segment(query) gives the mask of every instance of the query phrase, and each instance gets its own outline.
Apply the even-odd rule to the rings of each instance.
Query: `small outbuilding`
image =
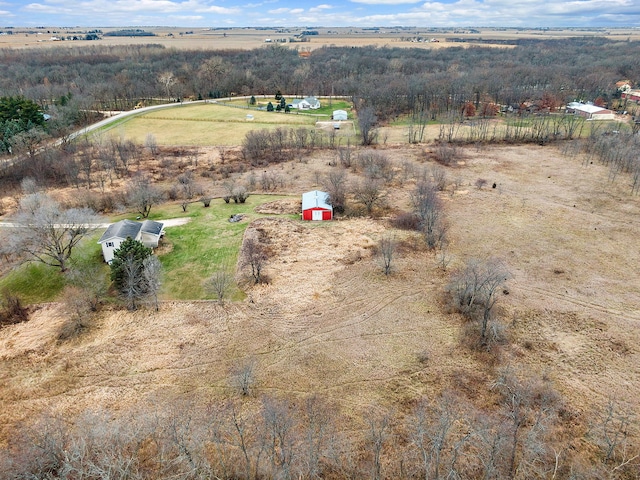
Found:
[[[328,193],[316,190],[307,192],[302,195],[302,216],[303,220],[315,221],[332,220],[333,214],[333,207],[328,203],[329,199]]]
[[[161,237],[164,235],[164,223],[150,220],[146,220],[142,222],[127,220],[122,220],[109,226],[98,242],[101,246],[105,262],[110,263],[114,257],[114,253],[127,238],[131,238],[139,241],[149,248],[157,248]]]
[[[348,119],[348,115],[346,111],[344,110],[334,110],[332,115],[332,119],[335,121],[345,121]]]

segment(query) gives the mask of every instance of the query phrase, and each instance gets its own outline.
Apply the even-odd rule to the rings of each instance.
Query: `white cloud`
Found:
[[[301,2],[297,0],[247,0],[251,3],[240,3],[236,0],[26,0],[34,2],[23,6],[7,4],[7,0],[0,0],[0,15],[18,17],[17,23],[25,25],[43,24],[80,25],[159,25],[208,26],[215,25],[258,26],[283,25],[368,26],[408,25],[442,27],[494,26],[511,27],[600,26],[613,25],[640,26],[640,14],[638,10],[638,0],[353,0],[331,4],[325,3],[314,5],[315,1]]]
[[[352,2],[373,5],[395,5],[408,4],[417,3],[422,0],[351,0]]]
[[[45,3],[33,3],[25,6],[24,10],[29,12],[46,13],[54,15],[71,15],[86,16],[88,12],[100,12],[100,22],[116,16],[129,15],[133,12],[155,14],[162,16],[184,13],[184,19],[202,19],[202,16],[193,16],[192,12],[203,13],[211,13],[229,15],[241,13],[241,9],[237,7],[228,8],[196,0],[189,0],[181,2],[166,0],[117,0],[112,2],[104,0],[93,0],[74,2],[55,0],[45,0]]]
[[[317,6],[309,8],[309,12],[312,13],[320,13],[324,11],[325,10],[329,10],[335,7],[332,6],[327,4],[322,4]]]
[[[298,8],[279,8],[277,9],[269,10],[268,13],[274,15],[288,14],[293,15],[299,14],[304,12],[304,9]]]

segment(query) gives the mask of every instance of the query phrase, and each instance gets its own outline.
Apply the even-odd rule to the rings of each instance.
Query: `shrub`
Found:
[[[2,298],[0,302],[0,326],[14,324],[24,322],[28,320],[28,309],[22,305],[21,298],[5,289],[2,294]]]
[[[402,212],[397,215],[391,219],[391,223],[394,228],[403,229],[401,230],[420,231],[420,219],[418,215],[414,213],[410,212]]]

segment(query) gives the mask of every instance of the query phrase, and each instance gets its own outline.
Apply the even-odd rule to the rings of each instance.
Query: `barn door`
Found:
[[[315,221],[320,221],[323,219],[322,216],[322,211],[320,210],[313,210],[312,213],[312,220]]]

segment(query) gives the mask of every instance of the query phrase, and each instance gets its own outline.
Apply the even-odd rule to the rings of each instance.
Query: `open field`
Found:
[[[443,292],[449,274],[438,267],[434,255],[423,249],[420,238],[405,232],[394,232],[404,243],[393,275],[385,277],[375,259],[373,246],[383,233],[392,231],[385,218],[354,218],[317,225],[283,218],[258,220],[248,228],[262,231],[271,255],[265,270],[272,282],[247,289],[248,300],[222,307],[208,302],[164,302],[159,312],[107,310],[98,315],[91,330],[71,342],[59,343],[56,338],[66,315],[61,303],[38,306],[29,322],[0,330],[0,390],[2,435],[12,423],[44,411],[69,415],[94,406],[120,411],[176,395],[203,399],[220,398],[229,394],[228,373],[233,364],[248,358],[257,358],[258,392],[296,397],[319,392],[333,400],[348,417],[381,407],[403,408],[423,395],[430,397],[452,389],[476,405],[491,401],[490,384],[492,372],[484,357],[459,346],[464,323],[449,311]],[[449,272],[471,257],[498,256],[505,261],[513,275],[499,301],[500,315],[509,330],[511,341],[501,352],[502,363],[546,378],[563,395],[569,424],[586,422],[592,409],[612,398],[637,410],[640,396],[639,343],[640,301],[637,240],[640,236],[640,198],[629,196],[626,184],[607,182],[607,168],[593,163],[585,167],[580,157],[565,157],[555,147],[521,146],[465,149],[458,165],[446,169],[450,180],[457,180],[442,196],[450,223]],[[300,191],[314,187],[314,171],[329,172],[327,155],[316,154],[305,164],[269,167],[289,174],[288,190]],[[396,161],[424,167],[420,148],[397,146],[382,149]],[[414,180],[410,177],[389,190],[388,203],[395,208],[406,208]],[[478,189],[473,186],[478,177],[488,180],[489,188]],[[358,427],[345,423],[344,430]]]
[[[135,116],[101,130],[100,134],[112,135],[141,144],[145,143],[147,137],[150,133],[163,145],[175,145],[206,146],[217,145],[230,146],[241,145],[248,131],[264,129],[309,127],[313,129],[317,121],[331,119],[328,115],[298,114],[294,111],[288,114],[277,112],[269,112],[252,109],[219,105],[213,103],[184,104],[175,108]],[[339,132],[342,136],[353,134],[353,130]],[[267,99],[259,98],[258,101],[268,103]]]
[[[110,45],[135,45],[158,44],[168,48],[213,50],[226,49],[251,49],[273,44],[283,39],[285,43],[279,43],[289,48],[309,51],[328,46],[383,46],[405,48],[443,48],[451,46],[462,46],[479,45],[505,47],[504,41],[520,39],[559,39],[590,36],[623,41],[640,39],[640,29],[634,28],[519,29],[509,28],[439,29],[417,28],[382,28],[376,29],[348,28],[317,28],[319,35],[309,37],[309,42],[288,43],[289,39],[305,29],[254,29],[250,28],[204,29],[157,27],[143,28],[157,35],[144,37],[104,37],[98,41],[51,41],[54,36],[67,36],[80,31],[76,29],[60,29],[52,27],[40,29],[13,28],[14,35],[0,35],[0,48],[80,47],[97,44]],[[413,37],[420,37],[427,41],[416,42],[408,41]],[[114,28],[99,28],[104,32],[118,30]],[[264,43],[269,38],[273,43]],[[428,42],[435,38],[439,42]]]

